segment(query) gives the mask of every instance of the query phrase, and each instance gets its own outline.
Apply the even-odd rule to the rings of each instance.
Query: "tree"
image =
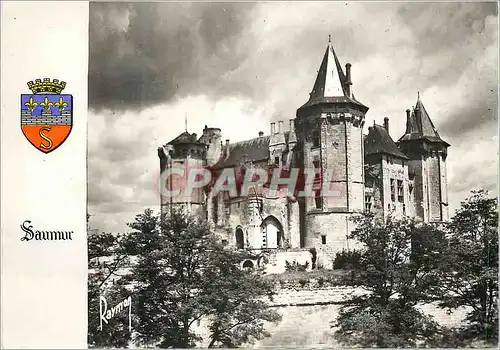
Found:
[[[118,315],[111,319],[108,324],[103,324],[103,328],[100,330],[100,296],[104,296],[109,306],[116,304],[129,295],[125,287],[122,283],[120,271],[127,267],[129,263],[127,254],[123,247],[124,236],[114,235],[110,233],[98,233],[93,230],[88,230],[88,267],[89,271],[88,278],[88,343],[89,347],[127,347],[128,343],[131,338],[130,332],[128,328],[128,322],[127,315],[123,314]]]
[[[339,328],[335,333],[336,339],[347,345],[360,345],[364,347],[414,347],[436,336],[440,330],[440,326],[416,307],[421,302],[431,301],[430,287],[437,282],[436,270],[439,266],[441,253],[446,246],[445,233],[435,227],[407,219],[398,220],[389,217],[386,221],[367,214],[354,219],[357,225],[350,237],[362,243],[362,248],[357,251],[359,260],[354,263],[344,282],[349,285],[363,288],[365,294],[352,296],[342,308],[334,326]]]
[[[480,191],[473,191],[471,196],[463,203],[452,219],[448,226],[449,236],[449,248],[444,255],[439,277],[441,282],[436,289],[436,293],[440,300],[440,306],[452,309],[462,306],[469,307],[471,311],[467,315],[467,325],[457,330],[458,335],[466,342],[477,340],[483,340],[489,343],[498,343],[498,222],[497,199],[489,197],[487,191]]]
[[[258,272],[254,273],[238,268],[244,257],[245,253],[220,248],[213,251],[209,268],[204,271],[206,281],[213,281],[207,284],[210,305],[212,309],[209,318],[210,341],[208,347],[224,346],[233,348],[270,335],[264,329],[264,321],[276,323],[281,320],[281,316],[276,312],[270,310],[266,298],[272,298],[274,291],[274,284],[268,280],[264,280]]]
[[[193,346],[201,339],[193,330],[193,324],[202,318],[208,321],[210,334],[210,345],[237,345],[266,335],[263,326],[263,321],[277,321],[279,316],[266,306],[265,297],[272,294],[272,288],[258,274],[242,270],[238,265],[242,257],[238,252],[226,249],[216,238],[207,225],[179,211],[175,211],[161,219],[149,209],[139,215],[130,226],[134,231],[129,237],[128,246],[131,254],[136,255],[137,261],[131,271],[131,278],[137,283],[134,292],[137,306],[136,315],[138,320],[136,329],[137,335],[136,340],[143,345],[184,348]]]

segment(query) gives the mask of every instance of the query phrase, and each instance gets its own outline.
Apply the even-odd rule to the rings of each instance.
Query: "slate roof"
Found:
[[[423,104],[419,97],[415,106],[410,116],[407,120],[406,127],[406,131],[404,135],[398,141],[421,140],[423,139],[432,142],[438,142],[443,143],[449,146],[449,144],[442,139],[439,134],[431,120]]]
[[[364,149],[365,155],[386,154],[405,159],[409,159],[406,155],[401,152],[384,127],[379,125],[369,126],[369,132],[364,139]]]
[[[343,71],[342,67],[336,54],[332,44],[328,43],[321,65],[308,101],[302,106],[300,108],[306,107],[321,103],[353,103],[369,109],[353,97],[355,96],[349,97],[346,90],[347,83],[347,78]]]
[[[237,166],[241,164],[245,160],[250,160],[255,162],[269,159],[269,150],[270,136],[263,136],[252,139],[234,143],[229,145],[229,153],[228,157],[222,156],[214,166],[214,168],[221,168]]]
[[[191,143],[193,140],[192,136],[186,131],[185,131],[169,142],[167,143],[170,144]]]
[[[180,144],[193,144],[202,143],[202,141],[198,140],[194,137],[198,136],[195,134],[191,134],[186,131],[185,131],[169,142],[167,144],[173,145]]]

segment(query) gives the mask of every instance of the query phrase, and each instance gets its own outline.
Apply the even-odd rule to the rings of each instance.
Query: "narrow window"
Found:
[[[397,187],[398,201],[403,204],[404,200],[403,182],[403,180],[397,180]]]
[[[366,195],[365,198],[365,211],[366,213],[370,213],[371,212],[371,208],[372,204],[371,201],[371,197],[370,195]]]
[[[321,196],[321,192],[319,189],[315,191],[315,205],[317,209],[322,209],[323,203],[323,198]]]
[[[403,207],[403,216],[406,216],[406,207],[404,203],[402,209]]]
[[[320,135],[319,131],[315,130],[312,134],[312,147],[315,148],[320,147]]]
[[[315,171],[315,173],[314,184],[318,184],[321,183],[320,162],[319,160],[315,160],[314,159],[313,164]]]
[[[326,244],[326,235],[321,235],[321,238],[322,244]]]
[[[391,178],[390,181],[391,200],[393,203],[395,200],[395,195],[396,191],[395,184],[395,180]]]
[[[244,247],[244,239],[243,230],[240,228],[238,228],[235,233],[236,245],[237,249],[243,249]]]
[[[280,162],[280,158],[279,157],[275,157],[274,162],[275,164],[279,164]]]

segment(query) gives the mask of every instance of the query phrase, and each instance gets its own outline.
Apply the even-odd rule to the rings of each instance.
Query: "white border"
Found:
[[[1,13],[1,147],[1,239],[1,317],[1,344],[3,348],[87,348],[87,254],[86,219],[86,157],[88,58],[88,2],[17,2],[2,2]],[[20,93],[30,93],[26,83],[31,80],[46,77],[67,81],[65,92],[73,95],[74,124],[70,135],[64,144],[49,154],[41,153],[26,140],[20,129]],[[73,241],[49,242],[36,241],[20,242],[22,232],[19,225],[25,220],[31,220],[35,228],[41,230],[74,230]]]

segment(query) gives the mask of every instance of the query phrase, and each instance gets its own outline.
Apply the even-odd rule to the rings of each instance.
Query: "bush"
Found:
[[[325,281],[326,280],[322,277],[320,277],[317,282],[319,287],[322,287],[324,285]]]
[[[305,264],[301,264],[294,260],[291,264],[289,261],[285,261],[285,271],[290,272],[298,271],[301,272],[306,271],[309,266],[309,262],[307,260]]]
[[[311,253],[312,269],[314,270],[316,267],[317,256],[317,252],[315,248],[312,248],[308,251]]]
[[[307,283],[308,285],[309,281],[304,279],[301,279],[298,281],[302,289],[303,288],[304,288]]]
[[[350,270],[359,268],[359,264],[361,256],[360,252],[356,250],[342,250],[342,252],[338,252],[333,262],[333,269],[341,269]]]

